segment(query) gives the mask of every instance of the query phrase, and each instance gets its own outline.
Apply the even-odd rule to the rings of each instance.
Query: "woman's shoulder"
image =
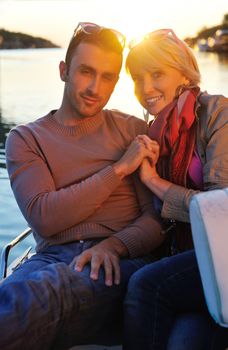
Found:
[[[221,110],[226,109],[228,108],[228,98],[223,95],[219,94],[221,95],[210,94],[206,92],[204,92],[200,94],[199,99],[199,103],[201,107],[206,108],[209,114],[213,113],[213,112]]]
[[[217,130],[225,130],[228,126],[228,98],[222,95],[212,95],[205,92],[200,95],[198,100],[199,106],[196,112],[198,119],[199,130],[201,130],[201,136],[204,135],[208,140]]]

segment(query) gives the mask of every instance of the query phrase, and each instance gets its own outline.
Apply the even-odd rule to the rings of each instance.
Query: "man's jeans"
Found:
[[[89,241],[82,243],[73,243],[50,247],[41,253],[35,254],[9,277],[0,284],[0,350],[24,350],[67,349],[74,345],[95,342],[110,343],[118,341],[115,337],[116,325],[120,325],[122,304],[128,281],[132,273],[149,262],[150,257],[138,259],[121,259],[121,284],[110,287],[105,286],[103,269],[100,273],[99,280],[94,281],[89,277],[90,267],[86,266],[82,272],[77,272],[69,265],[75,256],[96,243],[96,241]]]
[[[189,251],[149,264],[138,271],[130,278],[125,304],[124,349],[129,350],[166,350],[224,350],[228,345],[228,329],[218,326],[209,315],[204,297],[203,290],[197,265],[194,251]]]

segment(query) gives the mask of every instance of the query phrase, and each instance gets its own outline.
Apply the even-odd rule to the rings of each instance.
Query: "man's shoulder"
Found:
[[[30,132],[35,129],[41,127],[45,127],[46,122],[50,119],[50,113],[49,113],[46,115],[38,118],[33,121],[27,122],[29,123],[19,124],[13,128],[12,128],[11,132],[14,131],[18,132],[19,133],[26,133]]]
[[[11,129],[7,138],[7,146],[8,144],[17,142],[17,140],[23,140],[29,143],[31,143],[35,142],[37,132],[43,134],[42,131],[46,128],[46,124],[48,120],[49,117],[50,119],[50,113],[45,116],[36,119],[36,120],[23,124],[19,124]]]

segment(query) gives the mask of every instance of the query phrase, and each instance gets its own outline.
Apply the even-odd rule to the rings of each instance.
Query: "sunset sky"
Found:
[[[220,24],[225,13],[228,13],[228,4],[227,0],[192,0],[188,1],[180,0],[160,0],[156,1],[152,0],[66,0],[0,0],[0,27],[12,31],[19,31],[36,36],[40,36],[51,40],[57,44],[64,47],[66,46],[71,36],[74,29],[79,21],[88,21],[93,22],[122,31],[126,35],[128,39],[133,37],[138,36],[159,28],[173,28],[180,37],[193,36],[204,26],[211,26]]]

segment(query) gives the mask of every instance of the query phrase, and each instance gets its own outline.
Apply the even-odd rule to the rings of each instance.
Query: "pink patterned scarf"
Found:
[[[160,112],[150,127],[149,132],[149,137],[157,141],[160,146],[160,157],[158,163],[158,171],[160,176],[178,185],[187,186],[187,174],[190,163],[192,159],[195,145],[196,132],[195,113],[195,107],[196,97],[199,93],[199,88],[195,88],[193,89],[189,89],[184,91]]]

